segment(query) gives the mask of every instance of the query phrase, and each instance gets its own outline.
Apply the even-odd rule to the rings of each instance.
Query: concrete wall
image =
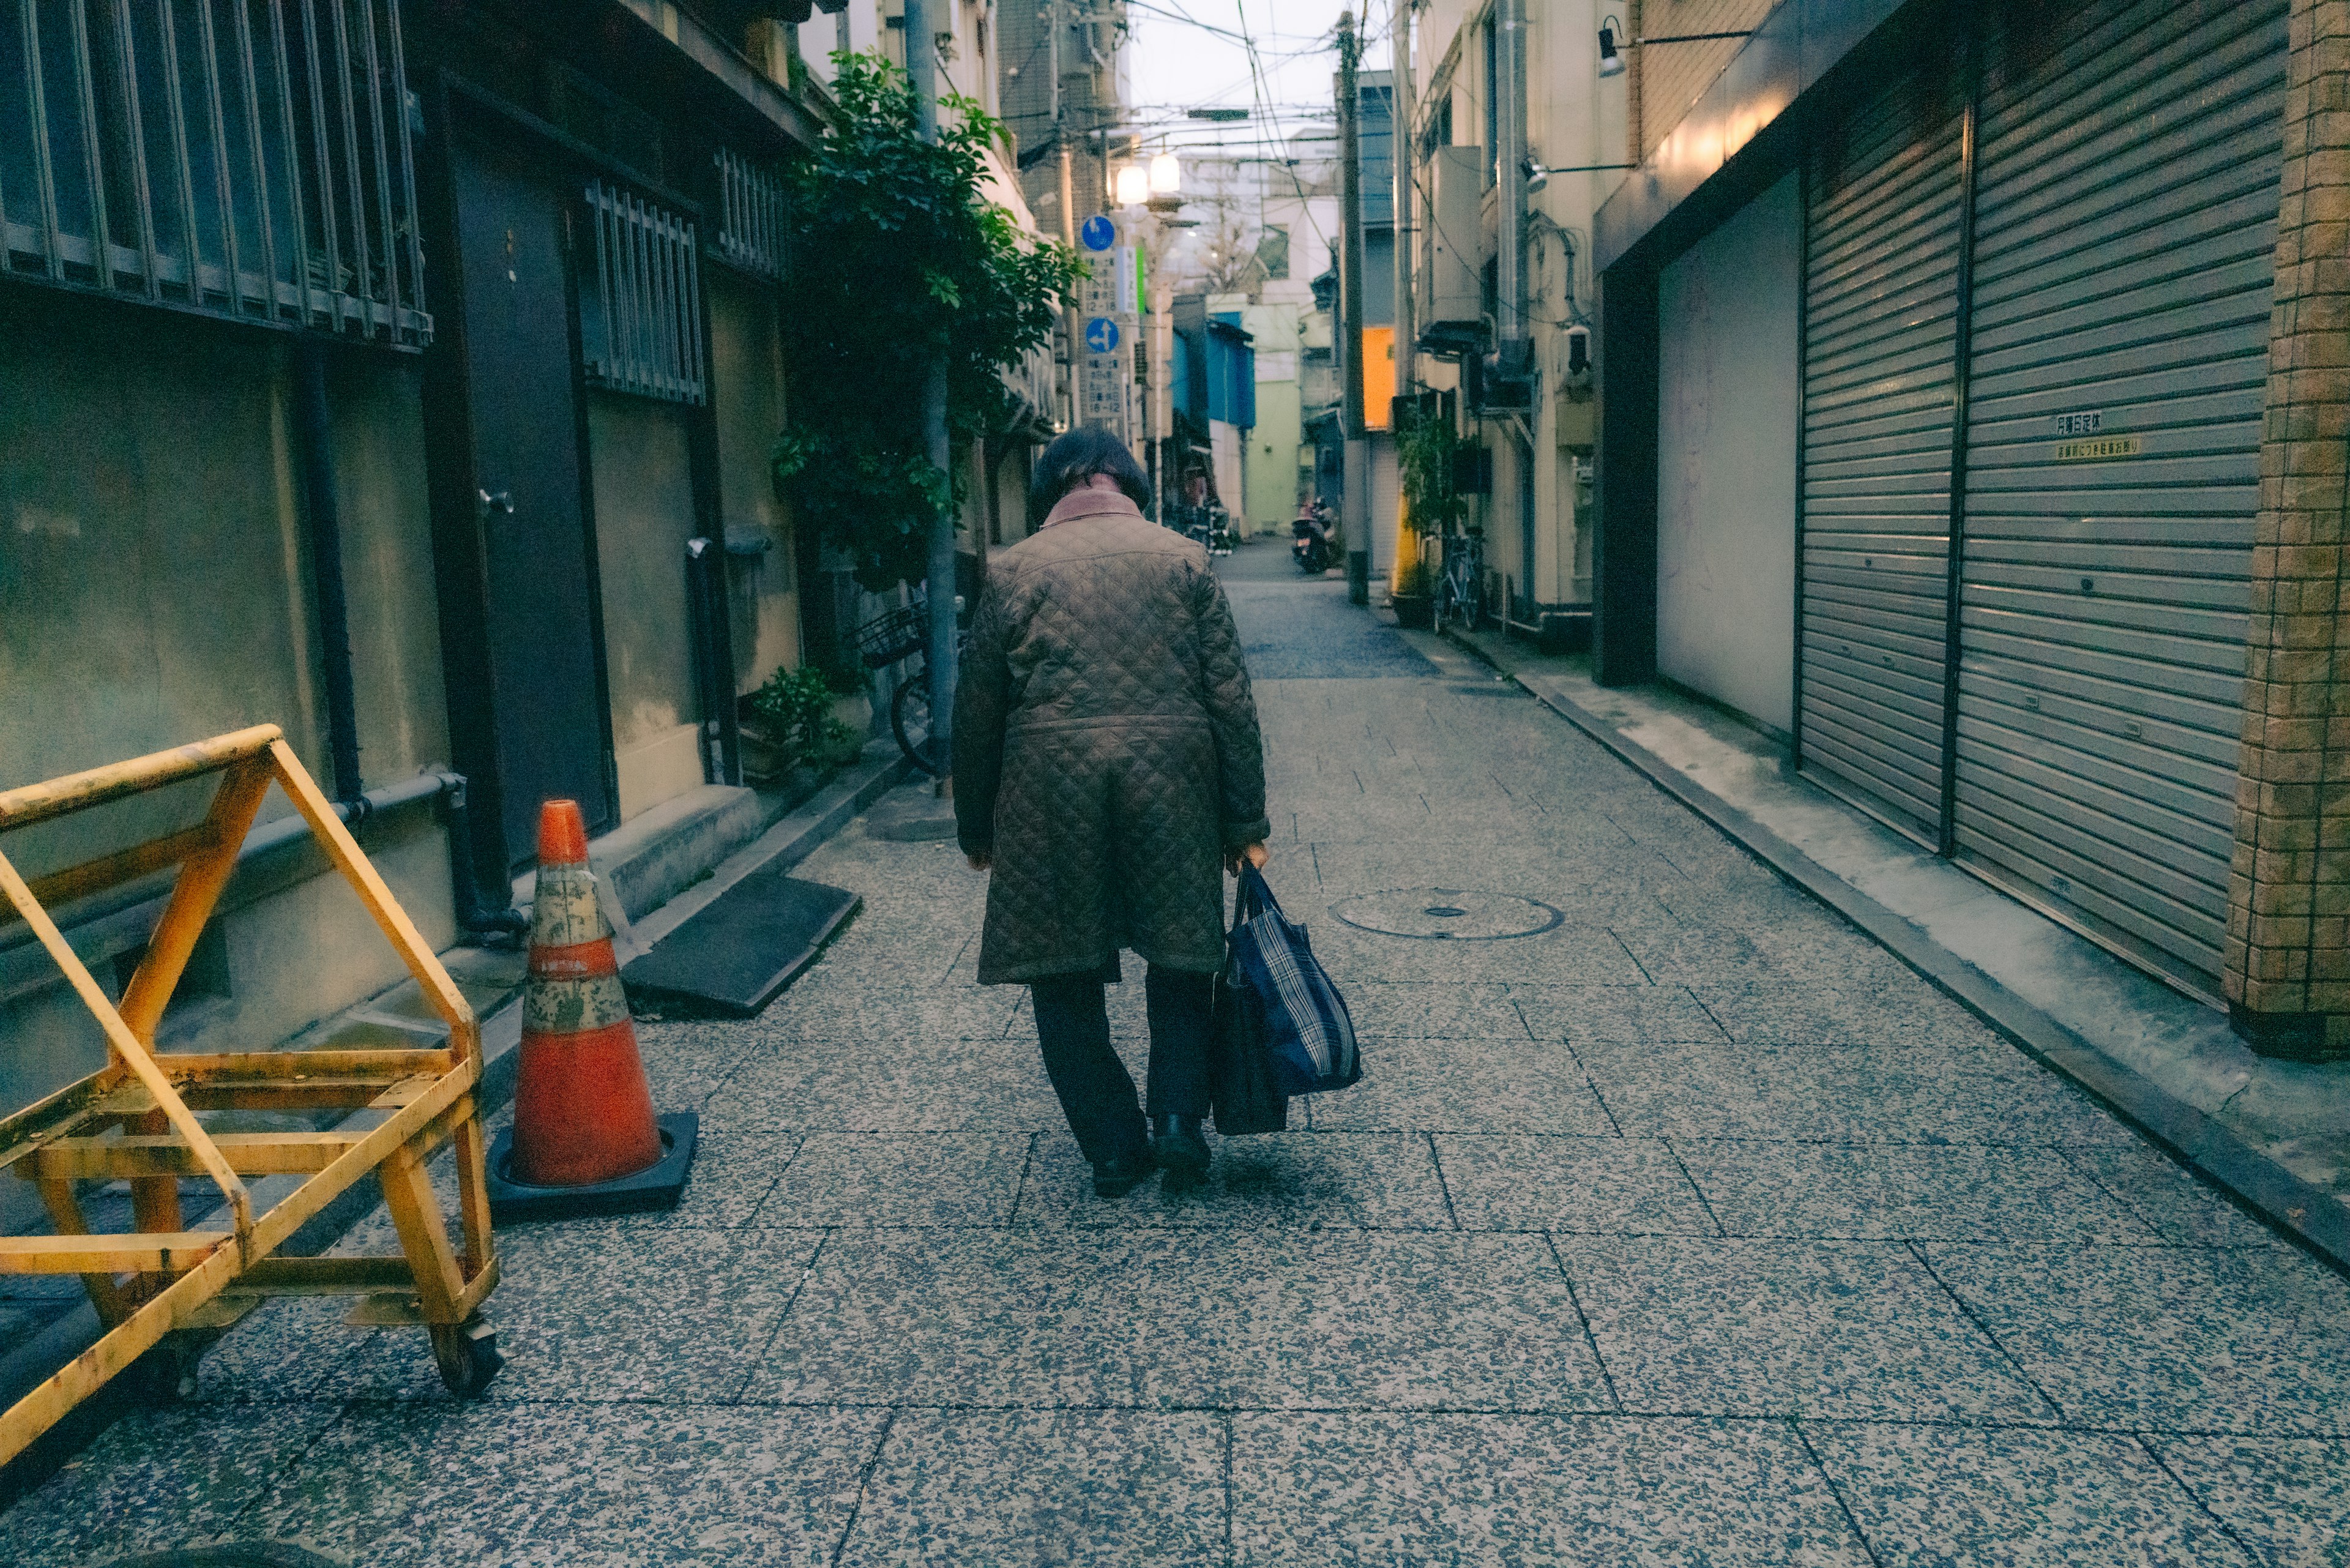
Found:
[[[16,786],[255,723],[277,722],[312,773],[328,779],[314,591],[299,483],[289,338],[152,309],[12,287],[0,295],[0,787]],[[338,355],[328,380],[364,784],[388,784],[448,756],[414,359],[377,350]],[[311,852],[298,852],[242,871],[224,897],[203,963],[182,989],[163,1033],[172,1044],[272,1042],[395,981],[400,968],[354,898]],[[102,1064],[105,1050],[94,1025],[18,925],[0,927],[0,1109],[12,1109]],[[211,791],[202,783],[6,836],[0,848],[34,877],[194,821]],[[445,838],[429,806],[391,814],[363,839],[396,894],[435,946],[453,940]],[[146,916],[96,922],[59,910],[74,946],[110,993],[144,940]],[[273,791],[265,816],[291,809]]]
[[[1664,269],[1660,284],[1658,654],[1661,672],[1784,733],[1793,727],[1794,462],[1797,441],[1797,331],[1801,217],[1798,180],[1791,174]]]
[[[730,543],[765,541],[768,548],[757,557],[734,556],[729,561],[735,690],[753,691],[779,667],[795,667],[801,656],[793,532],[788,509],[775,493],[768,460],[773,442],[785,425],[785,384],[773,286],[743,279],[713,265],[704,270],[712,327],[712,377],[721,501]]]
[[[1636,78],[1641,119],[1640,156],[1655,149],[1743,46],[1743,39],[1731,38],[1659,46],[1628,51],[1628,74]],[[1644,6],[1635,0],[1621,12],[1631,36],[1662,36],[1752,30],[1773,11],[1779,0],[1648,0]]]
[[[693,530],[688,410],[678,405],[606,392],[589,393],[588,417],[595,520],[620,812],[623,821],[704,782],[698,733],[684,547]]]

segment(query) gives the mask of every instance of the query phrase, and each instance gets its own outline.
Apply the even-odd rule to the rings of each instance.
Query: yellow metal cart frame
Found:
[[[172,1333],[217,1333],[272,1294],[366,1295],[353,1322],[425,1325],[444,1382],[458,1395],[479,1394],[501,1362],[479,1306],[498,1282],[486,1189],[485,1144],[474,1094],[482,1074],[479,1032],[472,1009],[274,724],[0,794],[0,834],[214,774],[220,779],[205,819],[194,827],[29,882],[0,854],[0,924],[26,921],[103,1030],[110,1045],[105,1068],[0,1122],[0,1167],[39,1185],[57,1234],[0,1238],[0,1273],[79,1273],[107,1332],[95,1345],[0,1416],[0,1464],[13,1458],[70,1410]],[[450,1033],[442,1048],[169,1054],[155,1051],[153,1035],[272,782],[279,785],[401,960]],[[109,1001],[45,909],[178,866],[164,911],[119,1003]],[[404,1255],[380,1258],[272,1256],[308,1218],[371,1172],[379,1178]],[[313,1112],[340,1108],[384,1113],[371,1128],[209,1134],[196,1112],[229,1108]],[[130,1181],[136,1232],[90,1235],[76,1196],[76,1181],[118,1179]],[[177,1185],[181,1176],[209,1176],[227,1201],[228,1229],[183,1230]],[[462,1247],[453,1247],[425,1168],[432,1153],[452,1138],[457,1151]],[[307,1176],[286,1199],[256,1216],[244,1176]]]

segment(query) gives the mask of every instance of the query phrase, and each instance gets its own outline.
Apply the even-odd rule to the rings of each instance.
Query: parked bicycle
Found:
[[[1482,532],[1465,531],[1441,535],[1441,568],[1435,591],[1434,618],[1438,629],[1456,623],[1463,632],[1475,629],[1482,616],[1484,597]]]
[[[917,595],[907,605],[888,610],[866,622],[851,638],[851,648],[868,670],[878,670],[905,662],[911,667],[894,690],[889,706],[891,732],[903,755],[917,768],[936,777],[946,773],[951,760],[930,756],[931,711],[927,673],[928,611],[926,597]],[[958,645],[962,646],[966,634],[958,631]]]

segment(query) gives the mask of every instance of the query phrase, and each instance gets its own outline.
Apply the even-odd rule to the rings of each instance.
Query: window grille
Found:
[[[593,232],[596,276],[592,296],[583,290],[583,346],[588,379],[609,389],[669,400],[701,403],[706,395],[702,364],[702,302],[694,225],[600,181],[587,188],[587,202]]]
[[[432,318],[423,310],[411,129],[397,0],[0,0],[0,275],[109,293],[235,319],[318,328],[416,348],[431,340]]]
[[[720,192],[721,226],[718,237],[719,254],[729,264],[747,273],[780,280],[785,269],[785,199],[780,180],[730,151],[722,150],[714,155]]]

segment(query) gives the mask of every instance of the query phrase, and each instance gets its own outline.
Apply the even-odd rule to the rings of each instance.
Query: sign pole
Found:
[[[951,725],[959,663],[955,521],[950,484],[950,502],[931,519],[927,562],[928,639],[926,667],[930,701],[929,753],[941,798],[951,794]],[[924,141],[935,143],[938,135],[935,46],[924,0],[904,0],[904,40],[907,67],[915,102],[918,131]],[[930,461],[951,481],[951,463],[947,419],[947,369],[944,355],[933,348],[925,374],[921,408],[924,445]]]

